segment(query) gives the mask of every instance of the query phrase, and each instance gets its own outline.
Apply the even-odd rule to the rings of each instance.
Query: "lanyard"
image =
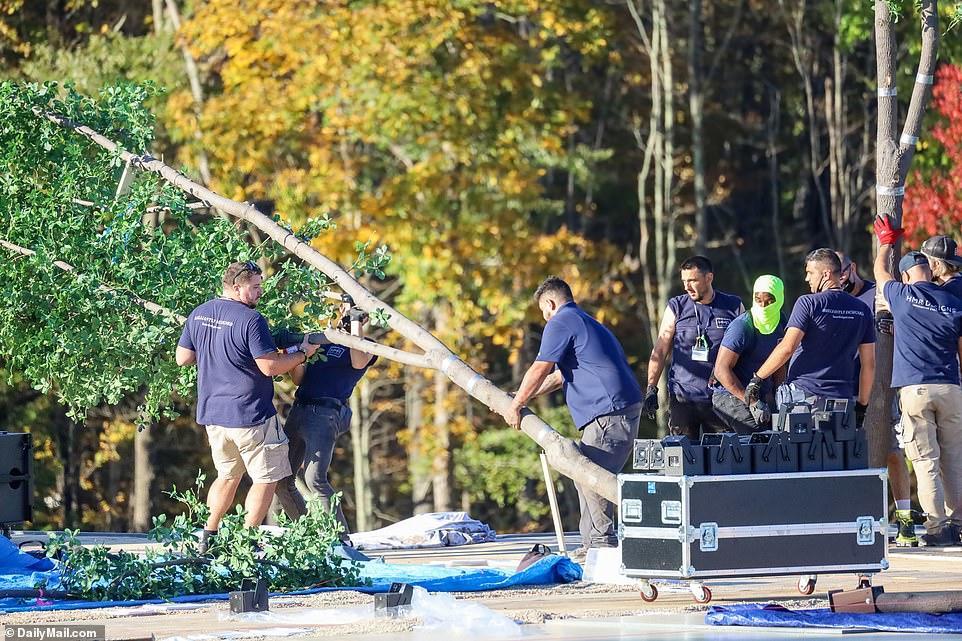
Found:
[[[708,317],[705,327],[703,330],[700,320],[700,316],[698,308],[698,303],[693,302],[694,308],[694,312],[696,319],[697,340],[705,340],[708,328],[710,327],[713,316],[712,308],[708,306]]]

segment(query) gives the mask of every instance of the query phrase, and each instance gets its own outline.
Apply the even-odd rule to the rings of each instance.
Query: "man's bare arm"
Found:
[[[876,280],[876,286],[879,291],[883,290],[885,282],[896,280],[894,276],[889,270],[888,266],[893,249],[893,245],[884,245],[880,244],[874,264],[874,276]]]
[[[717,355],[713,373],[717,381],[734,396],[744,401],[744,389],[738,379],[733,372],[733,368],[738,361],[740,355],[727,347],[720,347]]]
[[[859,378],[858,402],[863,405],[868,405],[871,392],[874,381],[875,371],[875,343],[864,343],[859,345],[858,350],[861,368]]]
[[[176,350],[175,359],[178,366],[184,366],[196,364],[196,351],[177,345]]]
[[[559,389],[563,386],[564,382],[563,376],[559,370],[555,370],[546,377],[540,387],[532,394],[531,398],[535,398],[547,394],[551,393]]]
[[[650,356],[647,369],[647,385],[650,387],[658,384],[670,353],[675,332],[675,317],[670,308],[666,308],[655,344]]]

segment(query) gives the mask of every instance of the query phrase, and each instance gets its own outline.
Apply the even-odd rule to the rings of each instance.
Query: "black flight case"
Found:
[[[710,601],[712,592],[701,582],[706,579],[802,574],[797,587],[804,595],[813,593],[817,574],[853,573],[865,576],[887,569],[887,472],[881,468],[865,470],[693,476],[669,476],[653,474],[623,474],[618,477],[619,526],[618,532],[622,574],[643,579],[642,598],[649,601],[657,597],[657,589],[647,580],[660,578],[689,580],[696,602]]]

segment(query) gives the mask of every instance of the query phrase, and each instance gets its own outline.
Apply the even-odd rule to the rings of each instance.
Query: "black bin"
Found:
[[[706,474],[714,475],[751,474],[751,461],[748,447],[743,444],[736,433],[710,433],[703,435],[701,443],[704,449]]]
[[[692,444],[686,435],[674,435],[662,439],[665,460],[664,473],[668,476],[682,476],[705,475],[704,449],[698,444]]]

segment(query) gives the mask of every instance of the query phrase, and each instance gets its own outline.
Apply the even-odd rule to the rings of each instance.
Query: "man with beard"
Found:
[[[245,501],[245,527],[257,527],[263,521],[274,495],[277,482],[290,475],[287,440],[273,404],[273,377],[290,371],[307,360],[318,348],[307,343],[292,353],[278,353],[266,320],[255,308],[263,293],[261,270],[254,262],[232,262],[222,276],[222,294],[198,306],[189,315],[176,349],[176,363],[181,366],[198,366],[196,422],[205,426],[217,475],[208,492],[207,501],[210,512],[198,548],[204,553],[221,520],[229,509],[245,472],[253,480]]]
[[[669,300],[648,365],[644,411],[653,419],[658,408],[658,382],[666,365],[669,349],[671,354],[671,365],[668,376],[669,398],[669,429],[672,434],[687,435],[692,442],[699,442],[702,432],[723,432],[729,429],[713,408],[709,380],[725,332],[734,318],[745,312],[743,304],[737,296],[713,288],[713,270],[711,262],[705,256],[694,256],[681,263],[680,274],[685,293]]]

